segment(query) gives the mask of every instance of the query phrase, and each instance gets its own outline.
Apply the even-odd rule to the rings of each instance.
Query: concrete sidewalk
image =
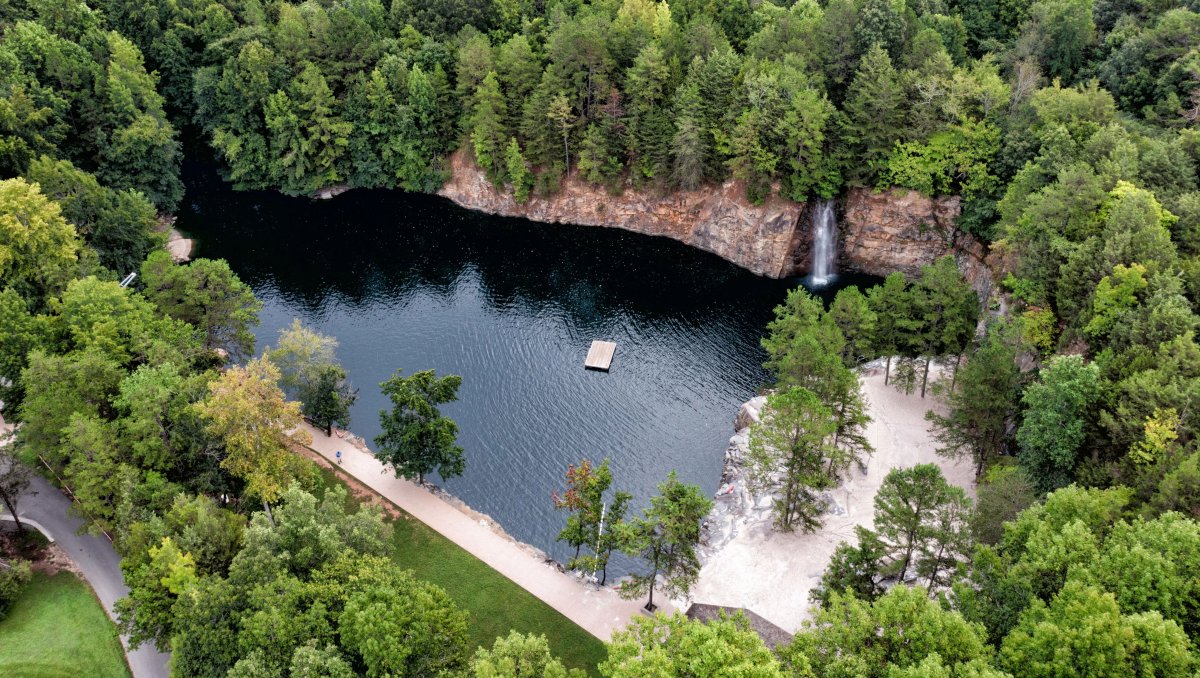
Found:
[[[341,439],[327,437],[324,431],[305,424],[312,437],[311,448],[336,465],[336,451],[342,450],[342,469],[407,512],[478,558],[601,640],[607,642],[615,631],[624,628],[631,617],[639,614],[644,600],[624,601],[612,589],[591,587],[566,574],[523,549],[512,541],[494,532],[430,491],[410,481],[395,477],[394,472],[374,457]],[[675,609],[664,597],[659,609],[669,615]]]

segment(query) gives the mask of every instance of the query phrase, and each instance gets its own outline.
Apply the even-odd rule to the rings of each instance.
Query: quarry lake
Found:
[[[551,492],[562,487],[566,465],[582,458],[611,458],[615,487],[631,492],[639,512],[671,469],[707,493],[716,491],[736,409],[767,381],[759,340],[774,308],[798,282],[762,279],[719,258],[673,241],[607,229],[543,224],[471,213],[441,198],[390,191],[352,191],[329,201],[288,198],[273,193],[232,191],[204,166],[188,166],[188,195],[179,212],[178,227],[198,239],[197,257],[225,258],[263,303],[257,349],[271,345],[293,318],[340,341],[338,354],[360,396],[352,412],[351,429],[369,441],[379,433],[378,412],[390,405],[377,386],[397,369],[462,375],[459,401],[443,408],[458,424],[467,462],[465,475],[443,484],[449,491],[499,522],[510,534],[565,560],[571,552],[554,540],[565,519],[551,504]],[[617,342],[616,356],[609,374],[584,370],[583,361],[594,338]],[[864,280],[841,275],[838,285]]]

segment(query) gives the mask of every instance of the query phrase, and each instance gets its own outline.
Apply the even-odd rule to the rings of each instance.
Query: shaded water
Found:
[[[565,519],[551,504],[551,492],[560,488],[567,463],[610,456],[616,486],[632,493],[639,510],[671,468],[709,494],[716,489],[736,409],[766,381],[759,339],[774,309],[795,282],[761,279],[716,257],[668,240],[606,229],[542,224],[470,213],[440,198],[382,191],[353,191],[328,202],[286,198],[272,193],[231,191],[202,166],[187,166],[188,202],[180,211],[178,226],[199,239],[198,256],[225,258],[263,303],[258,348],[271,344],[293,317],[340,340],[338,354],[360,394],[350,428],[369,440],[379,433],[378,412],[389,404],[377,386],[399,368],[407,373],[429,368],[464,376],[458,401],[443,408],[458,424],[467,462],[465,475],[445,483],[448,490],[498,521],[512,535],[565,560],[571,553],[554,540]],[[614,340],[618,346],[611,373],[584,371],[583,360],[592,339]],[[838,285],[866,280],[843,275]]]

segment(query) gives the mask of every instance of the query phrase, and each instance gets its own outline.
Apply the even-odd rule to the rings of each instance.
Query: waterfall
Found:
[[[824,200],[814,206],[811,213],[811,221],[813,229],[812,266],[810,282],[813,286],[822,286],[827,284],[834,275],[834,270],[837,254],[837,224],[833,200]]]

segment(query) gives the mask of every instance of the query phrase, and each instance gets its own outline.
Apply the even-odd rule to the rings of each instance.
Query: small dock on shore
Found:
[[[608,372],[616,349],[616,344],[612,342],[596,340],[592,343],[585,360],[585,368],[588,369]]]

